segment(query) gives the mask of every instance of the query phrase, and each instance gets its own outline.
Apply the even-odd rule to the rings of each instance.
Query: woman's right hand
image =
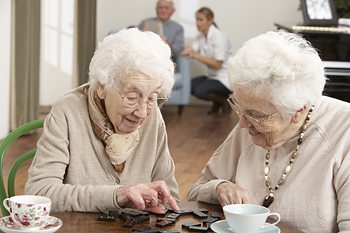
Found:
[[[182,56],[193,58],[194,52],[194,50],[190,47],[186,47],[188,48],[183,49],[181,53]]]
[[[180,210],[175,200],[172,196],[168,187],[164,181],[155,181],[153,182],[134,185],[128,186],[123,186],[117,190],[117,202],[119,206],[124,207],[125,206],[148,211],[161,214],[165,213],[166,209],[164,205],[167,204],[174,210]]]
[[[249,195],[248,191],[233,183],[228,181],[220,183],[216,188],[216,192],[217,196],[219,202],[222,207],[229,204],[247,204],[251,203],[250,195]]]

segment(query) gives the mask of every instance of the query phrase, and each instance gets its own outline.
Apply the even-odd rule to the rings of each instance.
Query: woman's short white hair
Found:
[[[131,28],[129,29],[124,29],[114,34],[107,36],[98,46],[90,63],[89,72],[90,86],[95,89],[99,84],[105,88],[110,88],[115,85],[119,85],[121,80],[125,79],[131,75],[140,74],[140,73],[156,79],[160,79],[162,82],[163,93],[164,97],[168,97],[170,95],[174,82],[174,64],[171,59],[171,51],[169,46],[156,34],[152,32],[142,32],[135,28]]]
[[[266,99],[279,109],[280,112],[286,115],[292,115],[305,105],[309,107],[317,101],[322,95],[324,87],[326,81],[323,64],[316,50],[306,40],[295,34],[282,31],[275,32],[271,31],[251,39],[246,42],[228,62],[228,74],[231,87],[239,85],[251,92],[252,95],[258,95]]]

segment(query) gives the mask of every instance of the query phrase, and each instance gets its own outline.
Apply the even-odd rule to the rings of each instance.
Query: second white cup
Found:
[[[231,229],[235,233],[256,233],[263,228],[270,227],[280,222],[280,215],[277,213],[270,213],[270,210],[267,208],[259,205],[247,204],[230,204],[232,205],[227,205],[223,207],[223,211],[227,222]],[[270,216],[275,216],[277,217],[276,221],[268,225],[265,225],[266,219]]]

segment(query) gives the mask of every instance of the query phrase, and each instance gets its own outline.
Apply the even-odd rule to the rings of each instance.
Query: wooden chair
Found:
[[[5,137],[0,145],[0,204],[2,216],[6,216],[9,215],[8,211],[4,208],[3,204],[3,200],[8,197],[15,196],[15,177],[18,170],[26,161],[34,157],[36,152],[36,148],[32,148],[32,149],[19,156],[15,161],[9,171],[7,182],[7,193],[6,191],[4,181],[4,175],[3,160],[6,152],[10,145],[19,137],[32,131],[43,127],[44,120],[37,120],[30,122],[20,126],[11,132]]]

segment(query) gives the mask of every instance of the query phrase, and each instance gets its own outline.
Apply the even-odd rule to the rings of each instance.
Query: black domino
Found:
[[[188,223],[184,223],[182,224],[182,228],[187,229],[189,229],[189,227],[194,226],[201,226],[201,223],[194,222],[190,222]]]
[[[200,211],[193,211],[193,215],[195,215],[195,217],[200,218],[206,218],[209,216],[207,214]]]
[[[207,227],[193,226],[192,226],[187,230],[197,232],[206,232],[210,229]]]
[[[97,218],[97,221],[101,221],[110,222],[116,221],[116,218],[113,216],[101,216]]]

